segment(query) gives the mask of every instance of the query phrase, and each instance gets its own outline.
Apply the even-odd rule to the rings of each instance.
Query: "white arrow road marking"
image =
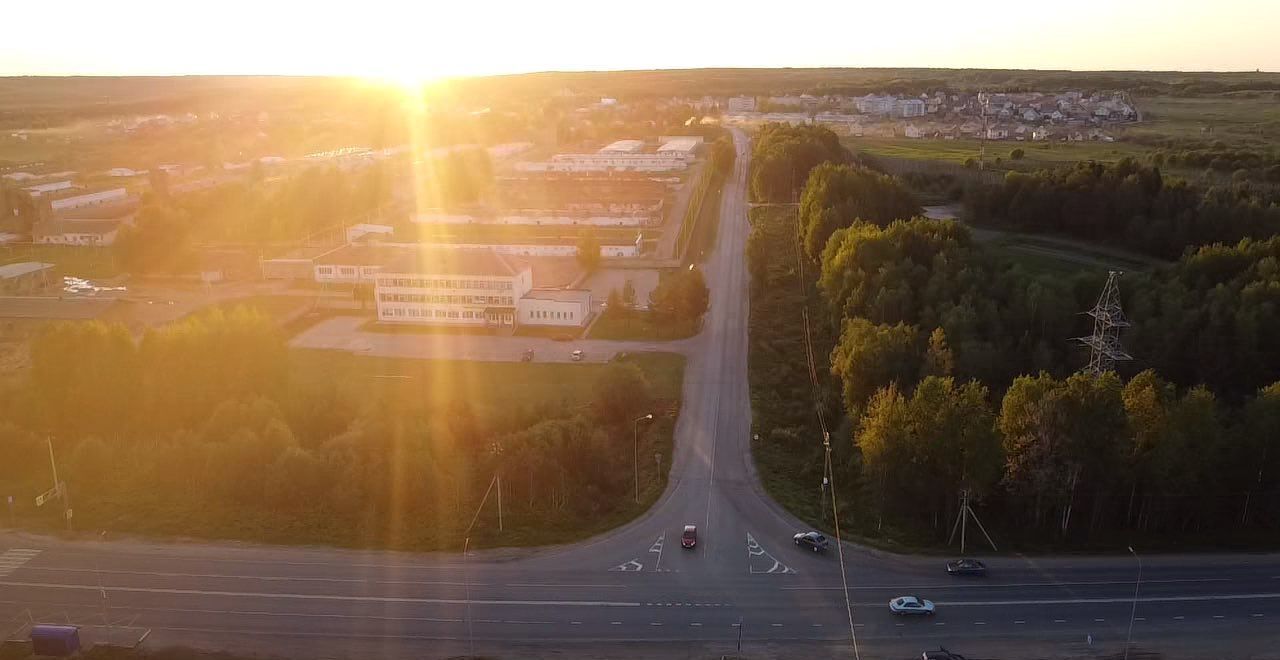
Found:
[[[635,559],[634,559],[609,569],[610,571],[633,572],[638,572],[643,569],[643,565]]]
[[[654,567],[655,571],[659,569],[662,557],[665,540],[665,532],[663,532],[654,542],[648,550],[649,553],[657,553],[657,558]]]

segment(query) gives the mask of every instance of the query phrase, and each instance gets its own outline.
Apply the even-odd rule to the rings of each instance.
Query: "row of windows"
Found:
[[[575,320],[575,313],[571,311],[569,312],[534,310],[530,310],[529,315],[529,319],[560,320]]]
[[[357,267],[341,266],[336,268],[339,275],[353,277],[357,274]],[[331,266],[321,266],[316,269],[320,275],[333,275],[336,269]],[[377,269],[376,267],[361,267],[360,270],[364,275],[371,275],[375,273]]]
[[[465,289],[485,289],[508,290],[513,289],[513,284],[511,280],[492,281],[488,280],[425,279],[419,278],[388,278],[381,281],[383,286],[394,287]]]
[[[437,295],[390,293],[380,293],[378,299],[382,302],[434,303],[441,304],[508,305],[514,305],[512,296],[476,296],[454,295]]]
[[[455,319],[484,319],[484,312],[478,311],[436,310],[412,308],[396,308],[383,309],[383,316],[409,317],[416,318]]]

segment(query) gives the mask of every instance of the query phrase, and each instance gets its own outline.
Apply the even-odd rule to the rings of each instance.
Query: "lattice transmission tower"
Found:
[[[1121,329],[1129,326],[1121,307],[1118,286],[1118,277],[1123,273],[1116,271],[1109,271],[1109,276],[1102,292],[1095,306],[1086,313],[1094,319],[1093,333],[1089,336],[1074,338],[1079,342],[1091,348],[1090,361],[1083,371],[1096,375],[1113,370],[1115,362],[1133,360],[1132,356],[1124,350],[1119,337]]]

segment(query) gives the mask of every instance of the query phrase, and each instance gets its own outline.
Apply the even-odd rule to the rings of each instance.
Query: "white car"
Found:
[[[572,361],[582,361],[584,353],[581,349],[572,351],[571,356]]]
[[[909,614],[930,615],[934,614],[935,607],[932,601],[914,596],[900,596],[889,601],[889,609],[894,614],[900,615]]]

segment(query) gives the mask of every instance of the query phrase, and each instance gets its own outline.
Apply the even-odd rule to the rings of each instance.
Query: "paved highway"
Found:
[[[906,657],[941,644],[962,652],[1034,648],[1044,653],[1120,652],[1134,602],[1134,558],[994,558],[988,578],[949,578],[937,558],[901,557],[846,545],[851,618],[846,610],[837,554],[817,555],[793,546],[789,537],[803,526],[762,494],[749,457],[750,412],[747,379],[746,171],[749,154],[745,135],[734,133],[739,155],[734,175],[725,187],[719,239],[705,270],[713,295],[704,331],[689,345],[682,412],[676,426],[677,452],[667,490],[650,511],[624,527],[581,544],[532,552],[482,552],[467,557],[215,544],[156,544],[111,541],[75,542],[16,534],[0,535],[0,633],[20,634],[23,622],[67,620],[83,624],[91,634],[150,629],[154,642],[191,644],[240,651],[334,657],[370,652],[387,657],[442,651],[533,649],[606,649],[603,657],[635,657],[657,641],[716,652],[733,649],[740,633],[745,649],[798,649],[819,641],[843,655],[852,653],[850,621],[865,657]],[[1280,555],[1147,557],[1132,636],[1139,647],[1176,655],[1220,648],[1248,654],[1265,650],[1280,637]],[[938,603],[936,617],[902,620],[887,613],[889,598],[915,592]],[[685,524],[697,524],[701,540],[695,550],[681,549],[678,535]]]

